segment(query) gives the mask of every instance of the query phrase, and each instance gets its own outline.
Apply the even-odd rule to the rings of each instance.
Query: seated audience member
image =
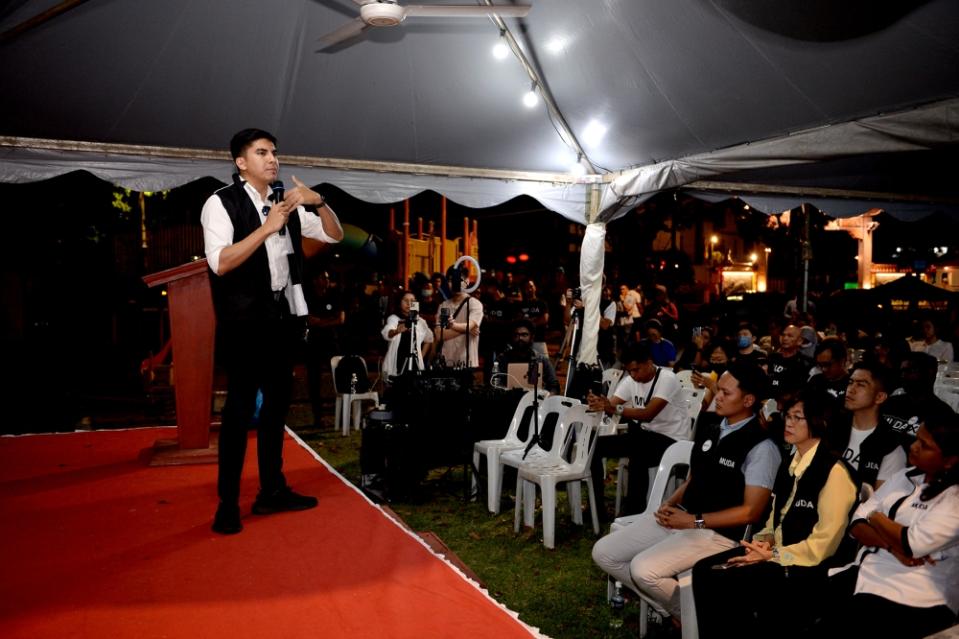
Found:
[[[592,558],[601,569],[628,587],[649,597],[659,613],[679,618],[680,608],[677,575],[690,568],[701,559],[738,546],[747,526],[759,521],[767,508],[781,457],[756,418],[756,411],[767,391],[768,381],[764,372],[756,364],[732,364],[719,380],[716,412],[701,416],[687,479],[654,513],[642,515],[629,525],[598,540],[592,551]]]
[[[939,339],[934,322],[928,319],[921,322],[922,338],[918,349],[934,357],[941,362],[952,362],[954,359],[953,343],[943,341]]]
[[[900,369],[901,363],[908,353],[911,352],[907,342],[902,338],[880,334],[874,338],[872,348],[867,351],[863,356],[863,360],[875,362],[897,375]]]
[[[874,363],[859,362],[853,367],[844,402],[845,409],[850,413],[850,417],[830,424],[829,443],[852,469],[858,483],[867,483],[876,488],[906,465],[906,456],[901,445],[902,440],[880,417],[881,406],[887,399],[889,383],[887,370]]]
[[[737,350],[733,357],[735,361],[748,361],[763,365],[767,362],[767,353],[756,346],[756,331],[753,325],[748,322],[742,322],[739,326],[736,341],[736,346]]]
[[[400,299],[398,313],[390,314],[381,332],[388,345],[382,368],[386,380],[395,375],[424,369],[424,344],[433,344],[433,334],[425,320],[416,313],[415,323],[412,318],[411,308],[416,299],[414,293],[406,292]],[[412,340],[415,331],[415,344]]]
[[[533,349],[534,326],[530,320],[524,318],[514,321],[510,345],[497,357],[500,365],[500,372],[505,373],[507,365],[516,363],[529,364],[535,356],[543,366],[543,376],[539,383],[539,387],[554,394],[559,392],[560,386],[554,369],[548,358],[542,356]]]
[[[691,380],[694,386],[707,389],[702,400],[703,410],[709,408],[716,395],[719,377],[726,371],[731,360],[730,349],[725,342],[717,342],[711,344],[707,350],[705,362],[692,373]]]
[[[672,367],[675,363],[677,356],[676,348],[671,341],[663,337],[663,325],[658,319],[651,319],[644,323],[645,331],[645,339],[641,340],[649,345],[650,352],[656,365],[661,366]]]
[[[785,441],[795,447],[792,459],[783,459],[775,482],[773,506],[763,530],[737,548],[700,561],[693,570],[693,584],[700,638],[730,636],[753,638],[795,636],[797,631],[812,624],[820,610],[817,594],[822,592],[827,580],[827,561],[837,551],[844,536],[851,511],[857,500],[857,488],[844,464],[821,440],[827,429],[827,399],[820,394],[806,390],[785,406]]]
[[[819,336],[814,326],[807,324],[800,327],[800,354],[810,360],[814,358],[816,347],[818,346]]]
[[[708,327],[698,326],[693,329],[691,339],[680,355],[674,368],[677,372],[683,370],[693,370],[699,367],[708,360],[708,352],[712,338],[712,330]]]
[[[929,636],[954,624],[959,607],[959,453],[959,417],[945,404],[930,404],[921,416],[921,425],[910,449],[909,462],[912,467],[898,472],[856,510],[849,528],[849,533],[864,546],[853,591],[833,602],[823,620],[808,636],[817,638],[892,637],[899,639],[916,639]]]
[[[845,396],[849,381],[849,374],[846,367],[847,363],[847,349],[841,340],[837,337],[830,337],[825,339],[816,346],[815,359],[817,373],[810,378],[807,387],[827,395],[832,401],[830,407],[830,421],[838,417],[844,406]]]
[[[768,370],[771,381],[773,396],[777,397],[794,392],[806,384],[812,365],[811,361],[799,352],[801,336],[799,327],[791,323],[782,332],[780,350],[769,355],[768,362]]]
[[[900,386],[881,406],[881,415],[890,428],[904,437],[903,443],[908,449],[916,435],[919,427],[919,416],[922,406],[932,402],[942,402],[934,393],[935,382],[938,370],[938,363],[934,357],[924,352],[913,352],[907,354],[900,367]]]
[[[591,467],[595,497],[601,516],[606,517],[602,499],[604,490],[602,459],[628,457],[630,461],[629,483],[623,510],[627,515],[644,510],[648,488],[648,468],[658,465],[664,451],[676,441],[689,439],[690,427],[684,392],[672,370],[655,365],[646,342],[626,347],[621,357],[626,374],[621,379],[611,399],[590,393],[587,398],[591,410],[619,416],[621,422],[628,422],[627,432],[620,435],[610,435],[599,438]]]

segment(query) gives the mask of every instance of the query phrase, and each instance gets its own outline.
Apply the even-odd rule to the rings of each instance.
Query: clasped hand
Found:
[[[659,525],[665,528],[674,529],[684,529],[693,528],[695,524],[695,517],[681,508],[670,504],[663,504],[654,514],[654,518]]]
[[[606,407],[610,404],[608,398],[595,394],[590,390],[587,395],[587,401],[590,411],[597,412],[605,412]]]
[[[727,563],[731,565],[738,564],[747,565],[770,560],[773,556],[771,544],[765,541],[741,541],[740,544],[748,550],[745,555],[730,558]]]

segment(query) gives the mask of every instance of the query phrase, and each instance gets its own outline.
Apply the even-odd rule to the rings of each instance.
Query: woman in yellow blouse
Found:
[[[785,407],[785,441],[794,446],[793,458],[784,460],[775,484],[773,505],[764,529],[740,547],[704,560],[694,568],[693,582],[700,636],[704,638],[735,635],[741,637],[793,636],[810,624],[819,610],[815,596],[822,591],[826,578],[826,562],[838,549],[857,498],[857,489],[845,465],[820,442],[826,431],[826,397],[806,391]]]

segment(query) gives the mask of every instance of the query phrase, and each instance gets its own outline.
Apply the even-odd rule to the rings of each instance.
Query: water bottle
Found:
[[[610,615],[609,628],[622,628],[624,620],[624,611],[625,601],[622,592],[622,582],[616,581],[613,595],[610,600]]]
[[[350,387],[350,393],[354,395],[357,393],[357,388],[358,378],[356,373],[351,374]]]

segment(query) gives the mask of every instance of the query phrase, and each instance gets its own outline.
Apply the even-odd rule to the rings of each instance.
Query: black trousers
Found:
[[[282,298],[275,317],[260,321],[219,321],[221,359],[227,374],[227,396],[222,416],[218,452],[218,494],[221,502],[236,504],[239,498],[240,482],[247,446],[247,434],[255,413],[257,392],[264,394],[257,427],[257,456],[261,491],[268,493],[286,486],[282,470],[282,452],[285,423],[291,400],[294,358],[295,351],[302,343],[302,320],[289,315]]]
[[[827,579],[825,567],[813,567],[783,566],[771,561],[724,569],[714,569],[732,557],[744,554],[744,548],[740,547],[700,560],[694,567],[692,580],[700,638],[707,639],[735,636],[740,639],[761,639],[797,637],[812,625],[822,608],[821,596]]]
[[[603,473],[603,459],[628,457],[630,466],[627,494],[622,505],[622,515],[636,514],[645,510],[647,493],[649,489],[648,469],[658,466],[665,450],[676,441],[668,436],[643,429],[637,423],[630,423],[626,433],[599,437],[597,443],[591,466],[595,502],[601,519],[605,519]]]
[[[950,627],[958,621],[956,615],[945,605],[928,608],[919,608],[906,605],[872,594],[865,593],[853,594],[857,569],[850,569],[831,578],[823,617],[809,632],[800,636],[818,639],[847,639],[852,636],[873,637],[895,637],[899,639],[920,639]],[[843,578],[841,588],[832,587],[837,578]],[[847,572],[852,579],[844,579]]]

